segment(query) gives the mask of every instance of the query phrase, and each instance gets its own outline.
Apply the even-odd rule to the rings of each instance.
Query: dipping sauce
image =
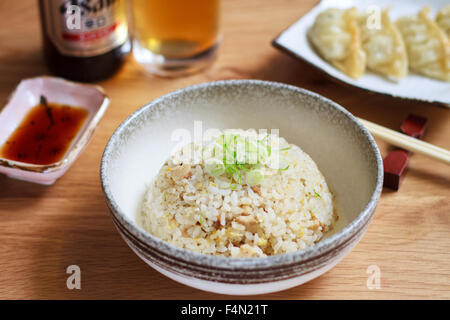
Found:
[[[33,164],[47,165],[61,160],[79,131],[82,127],[88,115],[88,111],[84,109],[59,104],[47,103],[45,97],[41,97],[41,103],[30,110],[18,127],[5,142],[0,151],[0,156],[7,159]]]

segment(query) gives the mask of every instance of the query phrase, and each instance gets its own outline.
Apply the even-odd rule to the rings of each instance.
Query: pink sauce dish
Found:
[[[67,171],[88,144],[94,133],[110,102],[108,98],[101,87],[68,81],[61,78],[44,76],[22,80],[10,96],[6,106],[0,111],[0,173],[12,178],[44,185],[51,185]],[[22,141],[22,146],[31,137],[33,129],[23,133],[21,139],[13,141],[12,136],[19,136],[20,130],[25,131],[26,126],[34,125],[35,121],[26,122],[34,111],[39,111],[41,115],[48,114],[48,119],[43,119],[48,122],[48,134],[44,138],[48,144],[57,143],[53,139],[60,138],[55,130],[69,128],[70,122],[61,123],[65,118],[57,117],[56,111],[67,112],[76,111],[84,115],[65,146],[58,159],[50,163],[42,163],[25,160],[20,157],[9,157],[5,151],[7,145]],[[39,145],[39,150],[47,148],[42,141]],[[39,123],[42,127],[46,128],[47,124]],[[37,146],[31,145],[29,150]]]

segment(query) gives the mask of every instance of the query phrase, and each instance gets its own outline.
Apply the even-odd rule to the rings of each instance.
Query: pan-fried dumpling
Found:
[[[438,25],[447,35],[450,39],[450,4],[448,4],[439,11],[436,18],[436,21]]]
[[[366,63],[366,56],[361,46],[360,35],[357,18],[358,18],[358,13],[356,8],[346,10],[342,9],[330,8],[320,13],[317,17],[314,24],[309,33],[310,40],[315,48],[322,57],[334,66],[351,77],[358,78],[364,74]]]
[[[407,50],[409,64],[412,69],[424,75],[434,78],[446,81],[450,81],[450,43],[447,36],[437,25],[435,21],[429,18],[430,9],[426,7],[415,16],[399,18],[396,23],[404,39]]]
[[[408,63],[405,45],[399,30],[389,17],[389,10],[387,9],[382,12],[381,19],[381,26],[377,28],[369,24],[367,15],[362,15],[359,21],[361,32],[362,45],[367,55],[367,67],[372,70],[380,73],[389,77],[398,78],[406,76],[408,69]]]

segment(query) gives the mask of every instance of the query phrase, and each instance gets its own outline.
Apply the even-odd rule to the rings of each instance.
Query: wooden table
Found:
[[[111,104],[91,143],[67,174],[50,188],[12,180],[0,175],[0,298],[17,299],[83,299],[106,298],[147,299],[231,298],[200,291],[174,282],[151,269],[132,252],[121,239],[112,222],[100,188],[99,165],[104,146],[116,127],[131,113],[147,102],[168,92],[193,84],[220,79],[251,78],[279,81],[296,85],[319,93],[339,103],[356,115],[396,130],[407,114],[414,113],[425,116],[430,120],[425,141],[450,149],[450,111],[431,105],[403,101],[370,94],[334,83],[306,64],[280,53],[270,45],[271,40],[282,30],[313,7],[317,0],[283,0],[274,2],[270,0],[224,0],[223,5],[223,40],[218,61],[204,73],[177,79],[167,79],[149,76],[131,59],[117,76],[101,83],[111,99]],[[307,284],[285,291],[251,298],[313,299],[330,298],[356,299],[361,298],[450,298],[450,171],[448,166],[415,154],[411,159],[409,171],[399,192],[384,190],[374,218],[365,236],[352,252],[332,270]],[[40,29],[36,1],[1,0],[0,5],[0,105],[4,104],[9,94],[21,79],[48,73],[42,61]],[[80,266],[82,271],[81,290],[67,290],[66,285],[66,267],[74,264]],[[381,290],[367,289],[367,267],[375,264],[381,269]],[[386,154],[390,147],[378,140],[382,155]]]

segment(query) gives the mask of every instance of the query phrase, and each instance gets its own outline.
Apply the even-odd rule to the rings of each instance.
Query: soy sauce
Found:
[[[62,159],[79,131],[82,127],[88,115],[88,111],[84,109],[58,104],[47,103],[45,98],[41,96],[41,103],[30,110],[20,124],[3,145],[0,151],[0,156],[7,159],[27,163],[42,165],[46,165],[54,163]]]

